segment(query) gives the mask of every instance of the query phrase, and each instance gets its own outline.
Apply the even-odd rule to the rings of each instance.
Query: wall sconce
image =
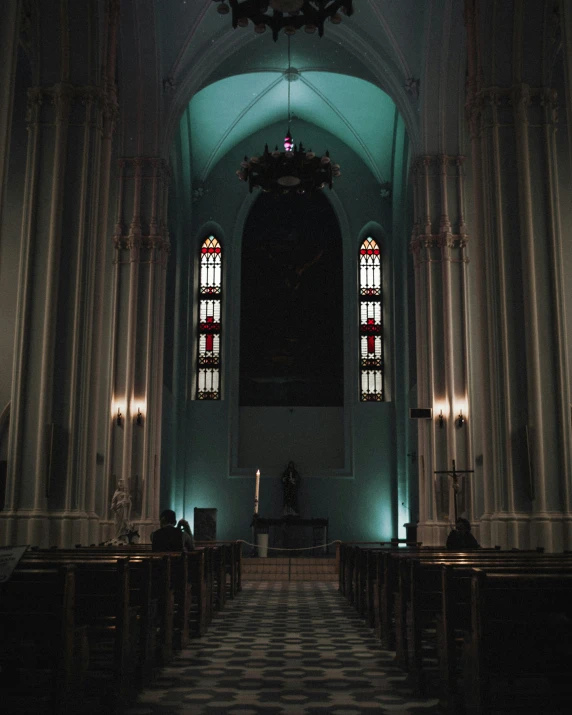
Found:
[[[460,410],[459,415],[457,419],[457,425],[460,429],[465,423],[465,418],[463,417],[462,410]]]
[[[444,419],[442,410],[441,408],[438,418],[438,423],[440,428],[443,428],[444,424]]]
[[[120,427],[122,423],[122,416],[121,409],[119,406],[117,410],[116,423],[118,427]]]
[[[138,408],[138,412],[135,419],[136,425],[140,427],[143,425],[143,415],[141,412],[140,408]]]

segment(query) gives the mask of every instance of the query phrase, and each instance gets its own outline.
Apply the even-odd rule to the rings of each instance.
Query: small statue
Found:
[[[298,489],[301,478],[295,467],[294,462],[290,461],[282,476],[283,494],[284,500],[283,515],[288,516],[298,516],[299,512],[298,503]]]
[[[125,487],[124,479],[118,479],[117,487],[111,501],[111,509],[114,513],[115,527],[115,539],[124,538],[131,529],[130,520],[130,515],[132,502],[129,492]]]

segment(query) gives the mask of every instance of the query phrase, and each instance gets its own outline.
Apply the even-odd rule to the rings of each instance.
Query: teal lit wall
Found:
[[[405,224],[407,143],[404,127],[388,97],[374,88],[382,96],[376,121],[383,126],[383,140],[377,147],[356,149],[357,135],[348,130],[346,140],[299,118],[291,125],[294,138],[321,154],[326,148],[343,169],[333,195],[327,193],[339,220],[344,244],[345,418],[344,463],[340,469],[321,470],[301,464],[300,508],[302,516],[329,517],[331,539],[356,540],[384,540],[402,533],[412,490],[407,454],[411,440],[407,415],[410,398],[407,287],[409,225]],[[261,468],[260,513],[271,517],[282,514],[282,491],[280,475],[286,465],[279,448],[287,423],[276,422],[276,459],[270,464],[236,464],[238,417],[237,367],[239,339],[241,230],[249,208],[248,188],[233,175],[243,156],[259,153],[267,141],[272,146],[281,142],[286,128],[282,120],[243,136],[216,161],[203,181],[204,169],[217,154],[212,139],[198,150],[200,139],[208,133],[208,122],[188,112],[182,119],[180,135],[174,149],[178,181],[171,233],[172,241],[186,245],[185,270],[178,276],[174,266],[169,266],[168,288],[185,293],[188,304],[185,320],[180,319],[184,301],[167,316],[166,340],[186,330],[188,339],[179,338],[179,350],[186,353],[165,366],[165,385],[161,499],[162,507],[171,505],[192,521],[193,507],[218,508],[218,538],[249,540],[256,468]],[[223,320],[223,399],[217,402],[199,402],[192,399],[195,347],[192,337],[196,315],[196,266],[194,261],[201,239],[214,229],[223,244],[225,268]],[[387,401],[378,405],[358,402],[358,341],[357,254],[360,241],[371,232],[382,245],[384,264],[384,305]],[[380,178],[394,181],[393,201],[380,198]],[[200,186],[203,194],[193,202],[190,198],[192,189]]]

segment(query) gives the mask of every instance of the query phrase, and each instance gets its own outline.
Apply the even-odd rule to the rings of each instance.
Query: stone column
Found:
[[[417,157],[413,165],[414,199],[414,223],[411,245],[415,266],[418,385],[418,406],[433,408],[433,419],[419,421],[420,493],[419,537],[426,545],[443,543],[454,517],[453,490],[446,477],[435,476],[434,471],[451,469],[454,458],[457,469],[472,469],[472,459],[467,355],[468,351],[467,258],[467,237],[463,209],[463,156],[433,155]],[[472,483],[469,478],[463,485],[459,500],[459,514],[472,518]]]
[[[571,547],[570,395],[565,316],[565,303],[558,160],[555,141],[558,118],[558,92],[550,84],[551,69],[557,60],[554,50],[554,3],[527,3],[518,0],[504,7],[500,15],[494,1],[466,0],[466,12],[469,54],[467,110],[475,169],[475,216],[480,272],[475,287],[481,296],[474,314],[483,331],[478,343],[483,391],[481,430],[483,445],[483,512],[481,524],[482,543],[522,547],[544,546],[548,551]]]
[[[5,510],[0,514],[0,532],[6,543],[15,542],[42,545],[84,543],[99,530],[89,528],[97,520],[88,476],[94,474],[95,448],[92,434],[97,433],[102,298],[101,277],[104,270],[104,244],[101,237],[106,234],[109,159],[116,112],[114,73],[119,6],[116,0],[95,4],[85,0],[73,2],[49,0],[36,6],[41,41],[35,52],[39,84],[28,89],[28,144],[21,235],[21,248],[8,453],[8,473]]]
[[[110,466],[109,494],[113,492],[120,477],[128,487],[133,501],[131,520],[145,541],[158,521],[162,402],[163,345],[167,258],[169,251],[167,224],[167,200],[170,172],[166,162],[153,156],[119,159],[118,209],[115,233],[115,296],[113,338],[112,391],[110,406],[111,435],[107,462]]]
[[[12,116],[13,96],[15,81],[16,58],[19,36],[20,0],[6,0],[0,4],[0,225],[9,152]]]

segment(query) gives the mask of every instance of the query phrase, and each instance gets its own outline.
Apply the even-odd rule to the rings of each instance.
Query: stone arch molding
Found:
[[[381,240],[382,244],[386,243],[388,239],[388,234],[381,224],[376,221],[371,220],[363,225],[357,236],[356,247],[359,247],[366,238],[371,235],[377,240]]]
[[[221,243],[228,252],[227,239],[224,230],[218,222],[211,220],[209,220],[200,225],[194,233],[193,250],[198,249],[201,242],[208,235],[214,235]]]
[[[238,466],[239,407],[238,401],[239,381],[239,361],[233,360],[228,373],[229,388],[227,394],[230,405],[230,429],[231,435],[229,476],[234,477],[250,477],[250,472]],[[340,227],[344,266],[353,265],[351,255],[355,254],[350,221],[345,207],[334,189],[325,193]],[[350,320],[344,322],[344,404],[352,405],[352,393],[357,377],[355,362],[350,358],[354,347],[351,339],[356,327]],[[244,198],[235,218],[232,235],[228,237],[228,247],[233,251],[233,259],[227,260],[227,271],[231,260],[236,263],[242,249],[242,240],[246,221],[257,197],[257,193],[249,193]],[[345,478],[353,478],[353,444],[352,440],[353,418],[353,409],[345,409],[344,414],[344,446],[345,462],[342,469],[328,470],[318,476]],[[351,293],[354,270],[344,270],[343,277],[344,294],[350,296],[351,311],[354,315],[357,308],[357,301]],[[240,305],[240,281],[235,277],[230,282],[228,298],[234,306]],[[240,339],[238,325],[231,323],[228,330],[226,340],[236,350]]]

